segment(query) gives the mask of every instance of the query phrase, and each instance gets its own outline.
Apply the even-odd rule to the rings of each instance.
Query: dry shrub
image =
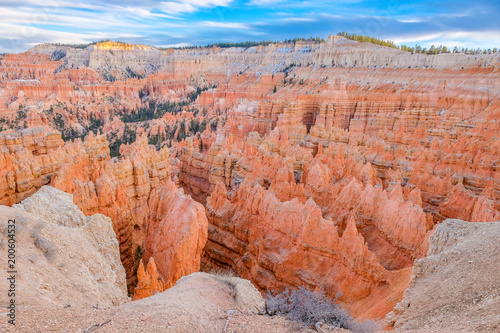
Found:
[[[274,295],[268,291],[267,298],[267,311],[269,315],[280,315],[290,320],[303,323],[306,327],[313,327],[319,323],[325,324],[332,328],[342,328],[361,333],[372,332],[382,329],[380,325],[373,321],[360,322],[351,317],[346,310],[342,309],[341,306],[336,304],[337,298],[333,300],[328,298],[323,292],[314,292],[301,286],[298,290],[290,292],[287,288],[284,292]]]

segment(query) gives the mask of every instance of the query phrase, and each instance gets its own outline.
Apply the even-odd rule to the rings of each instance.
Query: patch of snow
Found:
[[[296,53],[308,53],[312,51],[311,47],[304,47],[306,48],[302,48],[301,50],[296,51]]]
[[[289,47],[291,48],[280,48],[275,51],[277,53],[292,53],[294,49],[294,47]]]

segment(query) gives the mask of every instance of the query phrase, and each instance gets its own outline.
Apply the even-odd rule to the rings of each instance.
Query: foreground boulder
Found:
[[[239,278],[213,275],[204,273],[194,273],[179,280],[174,287],[153,296],[106,309],[87,307],[78,308],[72,307],[54,307],[44,306],[28,308],[19,314],[19,320],[15,332],[82,332],[86,331],[109,332],[254,332],[270,332],[281,333],[290,332],[291,323],[279,316],[258,315],[265,311],[265,303],[260,293],[249,281]],[[9,327],[0,321],[0,331]],[[312,332],[307,329],[297,330],[297,332]]]
[[[86,217],[73,202],[73,196],[48,186],[44,186],[31,197],[12,207],[0,206],[0,251],[5,259],[8,251],[7,224],[9,219],[16,221],[16,256],[15,269],[17,271],[15,303],[20,306],[69,306],[107,307],[124,303],[128,300],[124,268],[121,263],[118,243],[109,218],[101,214]],[[8,290],[8,281],[4,277],[0,281],[0,290]],[[3,309],[9,301],[5,292],[0,299],[0,305]],[[6,267],[2,276],[7,276]]]
[[[143,299],[125,304],[116,308],[116,317],[109,326],[108,330],[116,329],[118,331],[127,329],[135,332],[144,331],[158,332],[163,330],[175,332],[222,332],[226,321],[229,314],[257,314],[265,312],[265,303],[259,291],[247,280],[238,278],[217,276],[204,273],[194,273],[177,281],[176,285],[159,294]],[[145,324],[142,319],[147,320]]]
[[[430,245],[427,257],[415,261],[413,272],[409,288],[405,292],[403,299],[388,316],[389,322],[394,328],[404,330],[425,329],[438,330],[443,329],[461,331],[496,332],[500,331],[500,318],[499,314],[500,304],[500,223],[473,223],[449,219],[438,226],[434,235],[430,237]]]

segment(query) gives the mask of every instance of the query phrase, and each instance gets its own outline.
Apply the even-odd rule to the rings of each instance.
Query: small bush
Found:
[[[134,254],[134,258],[137,263],[138,264],[142,258],[143,256],[144,251],[143,250],[141,247],[142,246],[137,246],[136,250]]]
[[[373,321],[359,322],[350,316],[347,311],[336,304],[337,299],[331,300],[323,292],[317,293],[301,286],[297,291],[290,291],[287,289],[280,294],[274,295],[268,291],[267,300],[267,311],[269,315],[280,315],[290,320],[299,322],[308,327],[313,327],[319,323],[325,324],[332,328],[342,328],[361,333],[368,332],[373,332],[381,329],[380,325]]]
[[[238,276],[234,270],[229,267],[217,267],[209,266],[211,267],[206,267],[205,272],[209,274],[213,275],[217,277],[229,278],[234,277],[238,277]]]

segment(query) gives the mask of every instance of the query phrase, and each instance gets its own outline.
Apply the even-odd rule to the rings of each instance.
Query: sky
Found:
[[[411,46],[418,44],[424,47],[443,45],[450,47],[487,48],[500,47],[500,0],[411,1],[399,0],[377,1],[366,0],[312,1],[280,0],[167,0],[163,1],[143,0],[0,0],[0,53],[16,53],[23,52],[40,43],[60,43],[83,44],[106,39],[164,47],[177,47],[209,44],[219,42],[233,42],[292,39],[296,37],[327,37],[342,31],[375,37]]]

